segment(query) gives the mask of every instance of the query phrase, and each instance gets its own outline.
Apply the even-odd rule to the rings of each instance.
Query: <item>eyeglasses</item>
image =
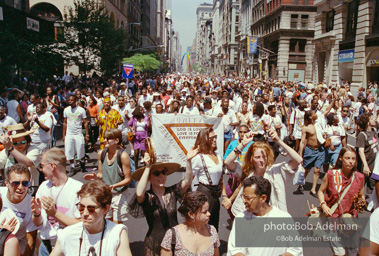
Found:
[[[247,131],[240,131],[237,133],[243,133],[244,134],[249,132]]]
[[[215,136],[209,137],[209,140],[213,140],[216,139],[217,141],[217,135],[213,135]]]
[[[31,184],[30,181],[21,181],[23,182],[18,181],[17,181],[10,182],[11,186],[14,187],[18,187],[21,183],[22,185],[23,186],[27,188],[30,187]]]
[[[112,140],[114,138],[106,138],[105,136],[104,140]]]
[[[84,212],[84,211],[87,207],[87,211],[92,214],[94,213],[96,209],[100,208],[100,206],[98,206],[90,205],[86,206],[82,204],[79,203],[77,204],[76,205],[80,213]]]
[[[20,144],[24,145],[25,144],[28,142],[25,140],[24,141],[18,142],[13,142],[13,145],[16,146]]]
[[[169,169],[165,168],[164,169],[160,171],[156,171],[152,172],[153,175],[157,177],[159,177],[161,173],[162,174],[165,175],[163,176],[167,175],[168,170]]]
[[[250,201],[250,200],[254,201],[258,196],[254,197],[250,196],[248,196],[241,194],[241,196],[242,200],[246,201]]]

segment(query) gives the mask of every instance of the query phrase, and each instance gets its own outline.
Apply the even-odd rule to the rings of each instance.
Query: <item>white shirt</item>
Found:
[[[345,130],[342,125],[338,124],[338,126],[331,126],[327,125],[325,129],[325,131],[327,134],[327,136],[331,138],[331,143],[333,146],[337,146],[341,144],[342,140],[341,141],[342,137],[346,136],[345,131]]]
[[[66,135],[81,135],[82,133],[82,122],[86,117],[86,111],[82,108],[78,106],[76,106],[73,110],[70,105],[64,109],[64,118],[67,118],[67,128]]]
[[[14,125],[18,123],[11,117],[6,115],[5,116],[1,121],[0,119],[0,137],[3,133],[7,133],[8,131],[8,126],[10,125]]]
[[[289,213],[283,211],[274,206],[273,206],[271,211],[263,216],[257,216],[245,210],[237,215],[237,217],[233,223],[232,229],[229,236],[228,243],[228,256],[234,255],[238,253],[248,256],[258,256],[281,255],[287,252],[296,256],[303,255],[303,250],[301,246],[301,242],[289,243],[287,247],[278,247],[284,244],[275,238],[279,236],[273,236],[273,232],[265,232],[263,229],[264,225],[255,224],[248,232],[251,230],[251,234],[246,234],[246,230],[243,231],[236,229],[236,221],[242,222],[242,226],[245,220],[247,230],[255,222],[250,220],[259,221],[257,220],[265,221],[266,218],[275,219],[285,219],[285,223],[294,225],[294,221]],[[236,247],[235,242],[237,238],[250,237],[254,241],[254,245],[259,244],[266,245],[261,247]],[[284,231],[276,231],[275,234],[287,237],[295,237],[299,235],[297,231],[282,230]],[[299,244],[299,247],[294,247],[292,246]],[[262,228],[262,230],[256,230],[256,228]]]
[[[119,105],[116,105],[111,108],[117,110],[120,114],[123,120],[123,123],[122,124],[118,126],[118,129],[122,131],[124,130],[128,130],[129,128],[128,121],[125,116],[125,110],[128,110],[127,105],[124,105],[124,107],[120,108]],[[129,115],[129,110],[128,113]]]
[[[194,115],[198,115],[200,114],[198,108],[194,106],[193,106],[190,108],[186,107],[188,106],[183,106],[182,108],[181,106],[179,113],[183,114]]]
[[[258,117],[260,116],[254,114],[254,116],[251,111],[250,114],[249,118],[250,122],[250,128],[252,132],[263,135],[265,133],[264,128],[264,124],[263,126],[262,119],[264,123],[265,114],[261,117]]]
[[[271,196],[270,205],[277,207],[281,210],[287,212],[286,195],[285,185],[288,180],[292,180],[295,173],[297,169],[293,170],[289,165],[289,161],[275,164],[268,168],[263,176],[270,181],[272,187],[272,191]],[[240,195],[242,195],[243,189],[242,187],[239,193],[232,206],[231,210],[234,216],[236,216],[240,213],[246,209]],[[242,167],[240,163],[236,161],[236,167],[235,172],[238,177],[242,178]],[[248,177],[252,177],[254,173],[250,173]]]
[[[31,232],[37,229],[32,220],[32,214],[30,206],[32,197],[27,193],[25,197],[19,204],[14,204],[8,200],[7,195],[8,191],[8,187],[0,187],[0,192],[3,202],[3,206],[1,212],[9,208],[14,212],[20,223],[20,227],[16,234],[16,236],[19,241],[21,253],[25,252],[26,244],[27,244],[26,235],[27,232]]]
[[[29,105],[27,109],[27,113],[31,113],[29,114],[34,115],[36,112],[36,105],[32,104],[30,105]]]
[[[16,100],[12,100],[7,102],[8,116],[12,117],[17,123],[20,122],[20,117],[17,111],[17,108],[19,104]]]
[[[218,164],[217,164],[208,156],[204,154],[200,154],[204,157],[204,161],[206,165],[211,179],[213,184],[211,185],[218,185],[222,174],[222,171],[223,161],[221,157],[218,153],[216,153],[218,160]],[[209,183],[206,175],[204,169],[202,161],[199,153],[191,160],[192,166],[193,176],[197,177],[197,178],[199,182],[204,184],[209,185]]]
[[[143,103],[147,101],[151,101],[150,102],[152,101],[152,96],[148,95],[145,96],[141,95],[138,100],[138,104],[143,107]]]
[[[36,194],[36,198],[41,198],[44,196],[48,196],[53,198],[56,205],[58,211],[62,213],[71,218],[80,218],[80,214],[76,206],[79,201],[77,193],[81,188],[83,184],[79,181],[75,180],[69,177],[66,184],[58,187],[53,186],[52,181],[44,181],[40,186]],[[43,223],[39,230],[41,238],[44,240],[54,240],[57,238],[57,234],[58,230],[65,228],[63,225],[59,224],[57,220],[52,217],[48,217],[45,210],[42,208],[41,214],[43,221]]]
[[[31,122],[31,129],[29,129],[33,132],[30,136],[32,140],[32,142],[36,144],[44,143],[46,144],[50,142],[51,136],[50,132],[53,125],[53,121],[50,115],[45,112],[45,113],[41,115],[37,115],[39,122],[43,124],[49,128],[50,130],[46,132],[41,128],[40,127],[35,121]]]
[[[29,145],[24,155],[34,163],[34,165],[30,167],[29,168],[29,169],[31,173],[31,177],[30,181],[32,186],[37,186],[39,183],[39,173],[37,169],[36,168],[39,164],[41,160],[41,156],[40,151],[37,147],[33,145]],[[4,169],[5,174],[9,168],[13,165],[15,164],[15,159],[12,154],[8,156],[6,150],[2,150],[0,153],[0,169]]]
[[[79,222],[66,228],[58,232],[58,240],[61,246],[61,249],[64,255],[78,255],[79,250],[80,246],[80,238],[83,238],[82,243],[81,250],[79,255],[100,255],[100,248],[102,232],[95,234],[91,234],[85,229],[83,230],[83,223]],[[127,231],[127,227],[122,224],[116,224],[106,219],[106,227],[102,243],[102,251],[101,255],[116,255],[120,242],[120,235],[123,230]],[[93,247],[95,254],[88,253],[91,247]]]
[[[302,111],[298,109],[294,109],[296,110],[292,111],[290,119],[290,124],[294,125],[293,131],[295,138],[296,136],[296,134],[300,134],[300,138],[301,137],[301,133],[302,129],[304,126],[304,119],[305,111],[306,110]]]
[[[233,127],[229,125],[231,124],[229,123],[236,123],[237,121],[236,115],[233,109],[228,109],[228,111],[225,115],[224,113],[222,109],[223,108],[216,108],[214,112],[213,111],[213,116],[217,117],[220,113],[223,114],[222,119],[222,120],[224,124],[224,133],[226,133],[232,130]]]
[[[362,236],[363,237],[370,241],[374,243],[379,244],[379,208],[376,208],[372,214],[371,214],[369,222],[367,224]]]

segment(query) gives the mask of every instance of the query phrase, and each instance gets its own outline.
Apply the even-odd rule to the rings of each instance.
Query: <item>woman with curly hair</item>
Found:
[[[260,176],[269,180],[272,186],[271,205],[275,206],[284,211],[287,211],[285,181],[290,179],[297,170],[302,161],[302,157],[293,149],[281,140],[274,129],[270,129],[268,133],[275,143],[278,143],[288,154],[291,160],[274,164],[274,154],[272,148],[267,143],[261,142],[256,142],[250,146],[245,156],[242,164],[235,160],[242,150],[253,138],[254,133],[252,131],[245,135],[243,141],[232,151],[226,159],[225,163],[229,171],[234,173],[241,178],[242,182],[246,177],[255,176]],[[232,212],[234,216],[245,210],[245,207],[242,198],[238,195],[232,206]],[[238,193],[242,193],[243,189]]]
[[[203,255],[218,256],[220,243],[216,229],[208,223],[210,216],[208,198],[203,192],[195,191],[186,193],[178,210],[185,219],[183,223],[176,226],[168,230],[165,235],[161,244],[162,249],[161,252],[161,256],[182,255]],[[191,244],[187,242],[191,240]],[[174,240],[175,244],[171,241]]]

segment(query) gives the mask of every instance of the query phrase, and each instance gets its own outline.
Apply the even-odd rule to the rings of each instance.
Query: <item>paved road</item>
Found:
[[[307,203],[307,199],[312,204],[318,205],[318,199],[312,197],[309,193],[312,183],[312,172],[306,179],[305,191],[303,195],[294,193],[297,187],[292,185],[292,181],[286,184],[287,202],[288,210],[291,215],[295,217],[303,217],[308,210]],[[129,220],[125,223],[128,227],[128,231],[131,249],[132,249],[133,255],[142,255],[144,243],[143,242],[148,229],[148,227],[145,219],[135,219],[129,215]],[[231,227],[231,221],[225,209],[221,207],[219,236],[221,241],[220,251],[221,255],[226,255],[228,237]],[[333,255],[327,244],[325,248],[304,248],[304,255],[307,256],[326,255],[324,256]],[[168,186],[176,183],[183,178],[183,173],[174,173],[168,177],[167,182]],[[97,167],[96,153],[91,153],[89,162],[87,164],[88,171]],[[355,146],[355,138],[350,136],[348,139],[348,144]],[[288,160],[288,157],[279,156],[276,161],[277,163]],[[73,178],[83,181],[83,177],[84,173],[79,173]],[[57,146],[64,147],[62,142],[60,139]],[[369,217],[369,212],[364,212],[362,216]],[[129,189],[131,194],[135,194],[135,189]],[[178,214],[180,223],[182,219]],[[322,183],[320,179],[319,184]]]

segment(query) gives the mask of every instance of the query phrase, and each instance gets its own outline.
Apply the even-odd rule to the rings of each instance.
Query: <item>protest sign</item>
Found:
[[[152,114],[152,139],[154,143],[155,153],[157,157],[157,162],[173,162],[181,164],[184,168],[186,165],[186,156],[188,152],[194,145],[199,131],[206,127],[212,127],[218,137],[217,142],[217,152],[223,157],[223,143],[224,129],[222,121],[221,123],[222,118],[211,117],[203,115],[165,114]]]

